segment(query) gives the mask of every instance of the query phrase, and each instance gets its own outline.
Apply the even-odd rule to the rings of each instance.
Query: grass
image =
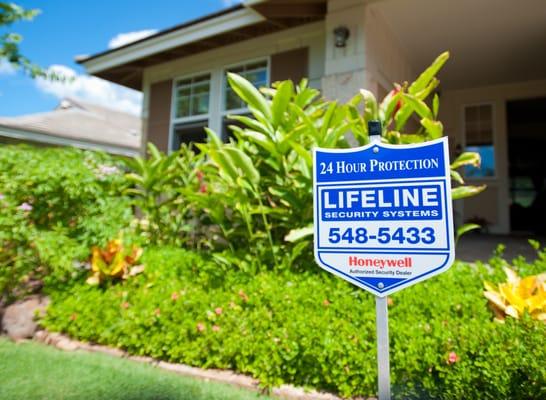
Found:
[[[0,399],[21,400],[76,400],[99,399],[118,400],[234,400],[267,399],[267,397],[227,385],[206,382],[176,375],[171,373],[159,370],[151,366],[100,354],[92,354],[80,352],[67,353],[36,343],[26,343],[16,344],[0,337]]]

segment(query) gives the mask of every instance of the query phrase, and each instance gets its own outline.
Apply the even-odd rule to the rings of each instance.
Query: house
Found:
[[[231,92],[226,82],[226,71],[233,71],[243,75],[257,85],[266,85],[277,80],[308,77],[312,86],[320,88],[325,98],[347,100],[363,86],[383,97],[392,87],[391,82],[410,81],[443,50],[450,50],[453,57],[441,73],[441,119],[450,138],[453,155],[467,149],[480,152],[483,159],[482,168],[465,171],[470,184],[488,184],[488,190],[477,197],[455,203],[458,222],[472,220],[486,223],[490,232],[537,231],[546,227],[546,157],[542,155],[546,142],[546,8],[543,0],[513,1],[509,0],[248,0],[241,5],[168,29],[136,42],[80,60],[89,73],[143,92],[143,142],[151,141],[164,151],[176,148],[181,142],[204,139],[202,128],[207,125],[220,134],[226,135],[226,114],[245,112],[244,106]]]
[[[140,154],[141,136],[141,121],[139,117],[98,105],[70,98],[64,98],[53,111],[15,117],[0,117],[0,143],[28,143],[55,146],[71,146],[84,149],[101,150],[113,154],[128,156],[135,156]]]

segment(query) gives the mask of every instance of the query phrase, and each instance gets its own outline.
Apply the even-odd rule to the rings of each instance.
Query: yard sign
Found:
[[[454,258],[454,243],[451,198],[450,173],[447,137],[429,142],[409,145],[392,145],[376,142],[359,148],[343,149],[329,149],[315,148],[314,153],[314,252],[317,263],[324,269],[378,296],[383,297],[440,273],[449,268]]]

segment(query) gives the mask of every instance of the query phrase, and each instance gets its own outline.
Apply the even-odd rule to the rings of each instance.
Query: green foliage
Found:
[[[117,195],[124,183],[119,162],[104,154],[71,149],[35,148],[28,146],[1,146],[0,151],[0,238],[0,297],[11,297],[28,281],[45,279],[45,283],[58,284],[79,275],[75,261],[84,260],[89,254],[90,246],[102,245],[130,223],[131,211],[127,199]]]
[[[65,332],[76,338],[121,347],[132,353],[208,368],[232,369],[258,377],[264,386],[278,385],[284,382],[336,392],[346,396],[374,396],[376,388],[375,323],[373,297],[341,280],[326,274],[266,271],[252,275],[219,266],[214,257],[206,258],[184,250],[162,248],[148,251],[143,258],[147,268],[141,276],[103,290],[80,283],[68,291],[53,293],[53,302],[43,323],[50,330]],[[390,301],[391,361],[394,398],[417,399],[536,399],[544,397],[546,349],[543,345],[546,328],[544,324],[525,318],[520,322],[495,323],[482,292],[482,280],[502,281],[504,260],[495,257],[489,265],[458,263],[446,273],[394,295]],[[542,251],[535,265],[518,260],[515,267],[522,276],[545,267],[546,253]]]
[[[168,155],[161,153],[151,142],[148,146],[148,158],[127,159],[126,163],[130,170],[126,177],[128,187],[124,190],[125,194],[129,195],[132,203],[142,215],[141,221],[137,226],[137,232],[147,238],[148,242],[152,244],[182,245],[199,247],[199,243],[195,243],[195,226],[201,212],[191,200],[194,193],[203,189],[202,174],[199,170],[203,163],[203,155],[197,155],[186,145]]]
[[[235,92],[247,103],[251,116],[229,116],[239,124],[231,127],[235,138],[224,144],[214,132],[207,130],[208,143],[196,144],[200,152],[197,156],[185,146],[167,156],[161,154],[151,145],[148,160],[139,159],[129,164],[133,171],[126,177],[134,186],[126,191],[134,196],[134,203],[144,215],[143,223],[150,242],[156,244],[182,245],[195,249],[230,250],[217,259],[224,265],[250,271],[261,267],[298,270],[306,268],[305,259],[311,257],[312,191],[312,152],[313,147],[332,148],[349,147],[348,139],[351,135],[361,145],[368,143],[368,121],[379,119],[383,125],[383,139],[394,144],[421,142],[443,136],[443,126],[437,119],[439,104],[438,96],[433,94],[439,82],[435,75],[447,60],[449,53],[444,53],[411,84],[397,85],[379,104],[371,92],[363,90],[344,106],[322,99],[318,90],[309,87],[305,79],[297,85],[290,81],[278,82],[271,88],[258,89],[242,77],[235,74],[228,74],[228,81]],[[463,153],[452,164],[452,181],[459,186],[453,189],[453,199],[473,196],[484,190],[486,186],[466,186],[457,169],[467,165],[479,165],[479,154]],[[420,127],[415,133],[408,122],[415,114],[420,120]],[[433,96],[431,107],[426,103]]]
[[[40,77],[57,80],[62,80],[63,78],[54,74],[49,73],[37,65],[32,62],[20,52],[20,44],[23,39],[21,35],[14,32],[0,34],[0,64],[4,62],[9,64],[15,68],[19,68],[29,75],[33,78]],[[36,9],[26,9],[16,4],[12,3],[0,2],[0,28],[5,28],[19,21],[31,21],[41,12]]]

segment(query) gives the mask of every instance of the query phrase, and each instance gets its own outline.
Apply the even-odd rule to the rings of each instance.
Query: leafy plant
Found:
[[[124,193],[130,196],[133,206],[143,215],[137,226],[137,231],[148,238],[149,242],[153,244],[183,244],[192,245],[189,241],[191,232],[188,222],[196,213],[192,203],[180,192],[185,193],[189,190],[199,190],[198,170],[203,161],[201,156],[194,153],[187,145],[183,145],[179,150],[167,155],[162,154],[151,142],[148,146],[148,158],[140,158],[130,159],[126,162],[131,171],[125,175],[128,185]]]
[[[130,247],[123,244],[122,238],[117,238],[108,242],[104,249],[97,247],[92,247],[91,268],[91,275],[86,282],[92,285],[98,285],[108,279],[127,279],[129,276],[141,273],[144,269],[142,265],[137,266],[135,265],[143,253],[143,249],[135,245]]]
[[[489,282],[484,282],[485,289],[484,294],[495,314],[495,320],[501,322],[508,316],[518,319],[526,312],[530,314],[532,318],[546,322],[546,273],[520,278],[516,272],[508,267],[503,267],[507,278],[507,282],[496,285]]]
[[[52,292],[52,304],[43,323],[49,330],[65,332],[76,338],[123,348],[131,353],[207,368],[231,369],[256,377],[265,388],[286,383],[338,393],[345,397],[374,397],[376,389],[376,353],[373,296],[331,275],[295,272],[291,270],[271,271],[266,267],[258,268],[258,272],[247,273],[241,268],[221,268],[214,254],[200,254],[180,249],[162,247],[147,250],[143,257],[147,269],[140,275],[102,291],[78,281],[68,290]],[[394,398],[415,399],[463,399],[530,400],[544,397],[546,350],[544,343],[546,325],[525,315],[519,320],[507,319],[505,325],[493,322],[482,293],[482,280],[498,280],[501,273],[498,266],[507,262],[496,257],[489,265],[457,263],[446,273],[393,295],[389,305],[391,340],[392,379]],[[536,273],[544,260],[531,264],[518,261],[518,269]]]
[[[83,275],[80,262],[89,257],[89,247],[102,244],[128,226],[131,219],[131,211],[127,199],[119,194],[124,183],[120,162],[106,154],[63,148],[38,148],[22,145],[0,147],[0,297],[10,301],[30,291],[40,289],[42,285],[51,286],[62,285]]]

